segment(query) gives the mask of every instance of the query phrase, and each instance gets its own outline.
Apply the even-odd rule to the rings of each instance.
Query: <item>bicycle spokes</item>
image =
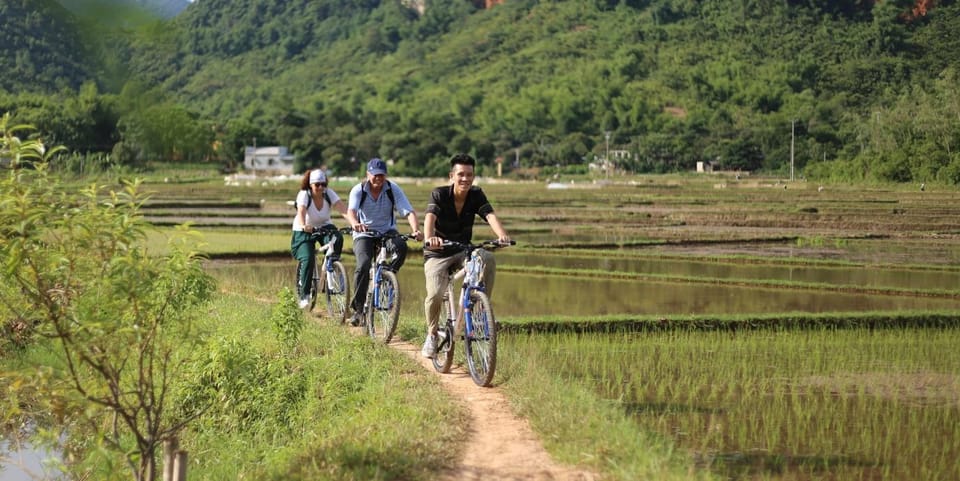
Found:
[[[349,286],[345,267],[338,260],[330,264],[330,270],[325,272],[325,279],[323,285],[323,289],[326,295],[326,300],[328,312],[334,319],[341,323],[345,322],[347,311],[347,305],[349,297]]]
[[[472,291],[470,295],[470,306],[466,318],[465,347],[468,366],[472,377],[475,383],[481,386],[489,386],[493,380],[496,364],[497,328],[489,298],[481,291]]]
[[[399,316],[400,304],[398,281],[395,273],[385,269],[380,273],[378,281],[375,285],[370,308],[370,316],[371,324],[369,332],[371,337],[388,343],[395,332]]]

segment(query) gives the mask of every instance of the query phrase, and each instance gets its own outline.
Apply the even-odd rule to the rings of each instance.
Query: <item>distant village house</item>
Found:
[[[295,156],[289,153],[287,147],[281,146],[253,147],[248,146],[245,148],[244,163],[244,168],[248,173],[278,175],[293,175]]]

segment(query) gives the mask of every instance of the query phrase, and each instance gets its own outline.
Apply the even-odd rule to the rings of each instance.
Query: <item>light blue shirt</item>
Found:
[[[349,193],[348,204],[348,209],[355,210],[358,222],[365,225],[367,229],[377,231],[381,233],[396,229],[396,220],[394,214],[394,209],[404,218],[414,211],[412,206],[405,194],[399,186],[391,181],[387,180],[377,199],[370,192],[369,182],[365,181],[354,186]],[[392,190],[395,201],[395,206],[391,206],[391,201],[387,193],[388,188]],[[361,191],[367,191],[366,199],[360,207]],[[353,238],[369,234],[353,231]]]

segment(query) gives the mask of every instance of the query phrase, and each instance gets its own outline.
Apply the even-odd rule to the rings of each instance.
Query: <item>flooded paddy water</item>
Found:
[[[498,317],[507,321],[512,317],[537,316],[656,315],[665,316],[713,314],[719,315],[794,313],[941,310],[960,309],[960,293],[935,295],[895,295],[874,293],[871,288],[935,290],[960,286],[960,272],[858,267],[834,267],[734,264],[696,260],[525,255],[521,252],[498,252],[498,273],[493,301]],[[295,261],[212,262],[210,270],[223,282],[273,297],[282,285],[292,286]],[[425,292],[421,261],[412,255],[400,273],[403,315],[423,316],[422,300]],[[809,288],[737,285],[737,281],[747,279],[817,283]],[[637,273],[666,276],[669,280],[616,278],[617,273]],[[559,274],[541,274],[525,272],[537,267],[558,267],[566,270]],[[346,257],[348,271],[353,271],[352,258]],[[855,289],[839,290],[839,286],[849,286]]]

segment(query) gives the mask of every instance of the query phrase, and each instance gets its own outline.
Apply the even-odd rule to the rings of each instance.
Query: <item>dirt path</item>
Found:
[[[444,474],[443,480],[461,480],[562,481],[593,481],[600,478],[594,473],[559,464],[553,460],[543,447],[526,420],[518,417],[513,413],[507,400],[498,387],[481,388],[474,384],[469,374],[461,367],[455,365],[449,374],[436,373],[430,361],[420,356],[420,346],[403,341],[395,340],[389,344],[418,362],[426,369],[440,377],[442,386],[453,396],[469,409],[470,420],[469,435],[473,441],[468,457],[464,456],[456,468]]]

